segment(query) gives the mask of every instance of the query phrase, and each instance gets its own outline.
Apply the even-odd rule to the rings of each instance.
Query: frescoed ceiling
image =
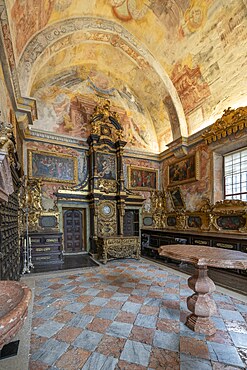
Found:
[[[33,97],[37,100],[38,118],[33,124],[34,129],[56,132],[67,136],[86,137],[90,129],[89,117],[99,99],[105,98],[111,101],[113,110],[119,112],[128,147],[155,153],[159,153],[166,149],[168,144],[181,137],[186,137],[199,131],[213,122],[229,107],[235,108],[246,104],[247,88],[247,0],[44,0],[5,0],[22,97]]]

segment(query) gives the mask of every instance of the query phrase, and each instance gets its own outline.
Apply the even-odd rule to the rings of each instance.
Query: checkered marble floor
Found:
[[[189,312],[186,305],[186,298],[193,293],[187,286],[187,280],[159,266],[142,261],[128,260],[109,261],[106,266],[101,266],[67,274],[50,278],[45,276],[36,280],[31,341],[30,370],[60,369],[71,370],[118,370],[167,369],[174,370],[243,369],[247,369],[247,303],[217,292],[213,295],[217,305],[217,314],[213,319],[218,330],[212,337],[194,333],[183,324]]]

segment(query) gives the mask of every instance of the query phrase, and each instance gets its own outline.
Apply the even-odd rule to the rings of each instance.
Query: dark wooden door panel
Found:
[[[82,212],[78,210],[68,210],[64,212],[64,238],[65,252],[72,252],[76,253],[80,252],[84,250],[83,245],[83,221]]]

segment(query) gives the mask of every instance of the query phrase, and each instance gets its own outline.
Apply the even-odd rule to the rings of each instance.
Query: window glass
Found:
[[[245,148],[236,152],[230,153],[224,156],[224,169],[225,199],[238,199],[242,200],[247,201],[247,148]]]

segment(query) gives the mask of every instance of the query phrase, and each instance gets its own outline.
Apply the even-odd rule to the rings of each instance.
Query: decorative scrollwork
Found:
[[[247,107],[240,107],[234,110],[229,107],[228,109],[224,110],[224,113],[221,118],[217,119],[215,123],[207,130],[206,130],[202,136],[205,140],[206,144],[210,144],[225,137],[242,130],[247,127]]]
[[[133,257],[139,259],[140,255],[140,241],[139,237],[126,237],[121,236],[117,237],[99,238],[98,241],[98,245],[100,257],[103,261],[103,263],[106,263],[109,257],[112,258],[118,258]]]
[[[105,192],[106,194],[113,193],[117,192],[117,182],[115,180],[111,180],[105,179],[100,178],[99,180],[98,178],[98,187],[101,192]]]

